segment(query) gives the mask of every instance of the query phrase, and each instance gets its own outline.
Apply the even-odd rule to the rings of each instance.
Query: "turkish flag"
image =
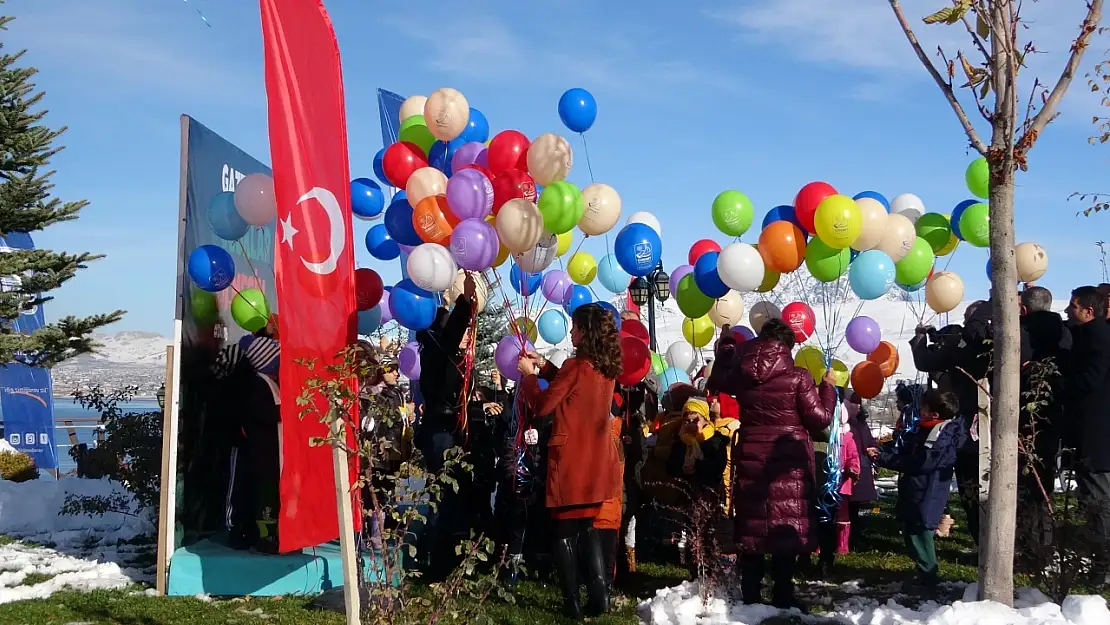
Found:
[[[283,461],[280,481],[279,550],[287,553],[335,540],[341,531],[353,532],[360,524],[361,514],[355,514],[355,528],[339,528],[331,446],[310,446],[310,438],[328,436],[328,426],[319,421],[328,408],[328,401],[314,392],[310,406],[297,403],[309,379],[328,381],[337,376],[326,368],[338,362],[341,350],[356,339],[357,316],[354,280],[354,258],[344,93],[339,51],[332,24],[320,0],[260,0],[264,49],[269,134],[278,219],[275,247],[275,268],[281,342],[280,372]],[[346,414],[348,440],[352,445],[358,414]],[[357,464],[352,457],[352,480],[357,474]],[[352,495],[357,511],[357,493]]]

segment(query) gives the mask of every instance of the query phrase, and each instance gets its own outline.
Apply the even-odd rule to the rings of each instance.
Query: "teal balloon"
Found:
[[[214,233],[223,240],[230,241],[237,241],[246,234],[250,226],[240,215],[234,205],[234,192],[223,192],[214,196],[209,204],[207,215],[209,223]]]
[[[869,250],[861,253],[851,264],[849,271],[849,282],[853,291],[861,300],[873,300],[885,294],[895,282],[896,267],[894,262],[886,253],[879,250]]]
[[[631,280],[631,276],[623,270],[616,258],[613,254],[608,254],[599,261],[598,266],[598,279],[604,288],[612,293],[621,293],[626,291]]]
[[[538,331],[541,338],[545,341],[551,344],[556,344],[565,339],[569,330],[569,325],[566,316],[558,310],[550,309],[541,314],[538,320]]]
[[[687,373],[679,369],[671,367],[663,371],[663,372],[660,376],[661,386],[664,390],[675,384],[681,383],[686,384],[690,384],[690,378]]]

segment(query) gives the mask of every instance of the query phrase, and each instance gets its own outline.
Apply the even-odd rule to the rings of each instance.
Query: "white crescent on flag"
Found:
[[[345,226],[340,206],[335,196],[330,190],[319,187],[315,187],[299,198],[296,204],[300,205],[310,199],[316,199],[324,209],[329,221],[330,237],[330,255],[323,261],[318,263],[306,261],[302,256],[301,260],[307,269],[319,275],[326,275],[334,272],[345,247]]]

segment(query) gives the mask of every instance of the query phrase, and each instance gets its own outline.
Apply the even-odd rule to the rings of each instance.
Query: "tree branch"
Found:
[[[988,152],[988,147],[979,136],[964,109],[958,100],[952,88],[939,72],[923,50],[920,43],[907,20],[903,11],[899,0],[888,0],[897,20],[914,51],[945,96],[964,129],[971,146],[982,155],[986,156]],[[1102,0],[1093,0],[1101,7]]]
[[[984,58],[985,62],[989,64],[991,57],[982,40],[965,15],[960,18],[972,40]],[[979,13],[976,13],[976,20],[983,19],[978,17]]]

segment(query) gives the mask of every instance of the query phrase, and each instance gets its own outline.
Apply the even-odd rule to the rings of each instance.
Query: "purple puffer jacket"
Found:
[[[758,339],[738,346],[720,345],[708,387],[736,396],[740,406],[741,422],[732,455],[736,545],[743,554],[797,554],[812,552],[816,543],[816,490],[812,436],[830,426],[835,403],[835,390],[826,383],[816,387],[809,372],[795,366],[789,349],[777,341]]]

